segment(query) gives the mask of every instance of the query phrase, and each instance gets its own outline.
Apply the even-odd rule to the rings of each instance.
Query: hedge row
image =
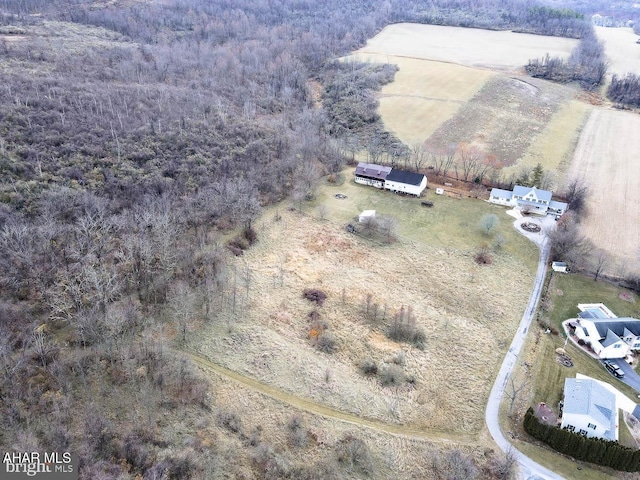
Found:
[[[533,409],[529,408],[525,415],[524,424],[525,431],[535,438],[547,444],[556,451],[569,455],[579,460],[613,468],[617,470],[631,472],[640,470],[640,450],[634,449],[621,445],[615,441],[610,441],[599,438],[590,438],[571,431],[542,423],[535,417]]]

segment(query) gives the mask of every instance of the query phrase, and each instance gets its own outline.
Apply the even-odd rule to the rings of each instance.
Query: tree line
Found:
[[[603,42],[598,40],[592,26],[588,23],[588,27],[583,33],[580,41],[567,60],[557,57],[551,57],[547,55],[541,59],[530,59],[525,68],[526,72],[533,77],[546,79],[562,83],[577,81],[585,90],[593,90],[602,84],[605,79],[608,66],[605,59]]]

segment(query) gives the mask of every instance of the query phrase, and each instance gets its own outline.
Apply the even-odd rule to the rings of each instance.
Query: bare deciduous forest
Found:
[[[488,1],[471,7],[444,0],[327,1],[181,0],[97,4],[89,0],[1,0],[0,9],[0,279],[0,444],[15,450],[72,450],[80,456],[80,478],[234,478],[240,461],[227,452],[213,451],[197,435],[185,445],[169,434],[171,417],[187,431],[198,432],[202,415],[216,409],[206,383],[172,347],[183,342],[189,324],[210,321],[227,279],[222,236],[234,229],[244,229],[236,255],[256,238],[250,223],[264,207],[296,193],[303,199],[320,174],[335,173],[362,148],[394,159],[408,149],[381,128],[372,91],[393,79],[393,68],[338,64],[334,59],[358,47],[388,23],[406,21],[502,29],[518,27],[524,31],[583,38],[590,30],[579,13],[528,7],[528,3]],[[344,437],[334,457],[315,464],[285,462],[257,432],[245,431],[240,419],[220,411],[215,420],[242,444],[255,478],[348,478],[375,475],[368,448],[359,438]],[[457,450],[433,465],[438,479],[463,465],[466,478],[497,478],[498,464],[477,468]],[[298,420],[288,425],[293,444],[307,441]]]

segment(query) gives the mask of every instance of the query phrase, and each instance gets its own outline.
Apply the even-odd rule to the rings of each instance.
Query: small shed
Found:
[[[554,272],[558,272],[565,273],[569,272],[569,268],[566,262],[552,262],[552,268]]]
[[[359,214],[359,222],[362,223],[369,220],[370,219],[375,219],[376,214],[376,210],[364,210],[363,212]]]

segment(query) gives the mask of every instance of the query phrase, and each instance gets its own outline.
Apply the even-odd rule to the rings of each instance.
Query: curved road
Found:
[[[564,478],[535,462],[515,449],[503,434],[499,425],[499,407],[509,378],[525,340],[537,306],[542,290],[546,273],[550,249],[550,245],[545,237],[540,246],[541,250],[536,277],[531,295],[526,309],[500,370],[490,394],[485,415],[486,424],[493,439],[504,452],[513,451],[520,465],[522,478],[529,480],[541,479],[560,480]]]

